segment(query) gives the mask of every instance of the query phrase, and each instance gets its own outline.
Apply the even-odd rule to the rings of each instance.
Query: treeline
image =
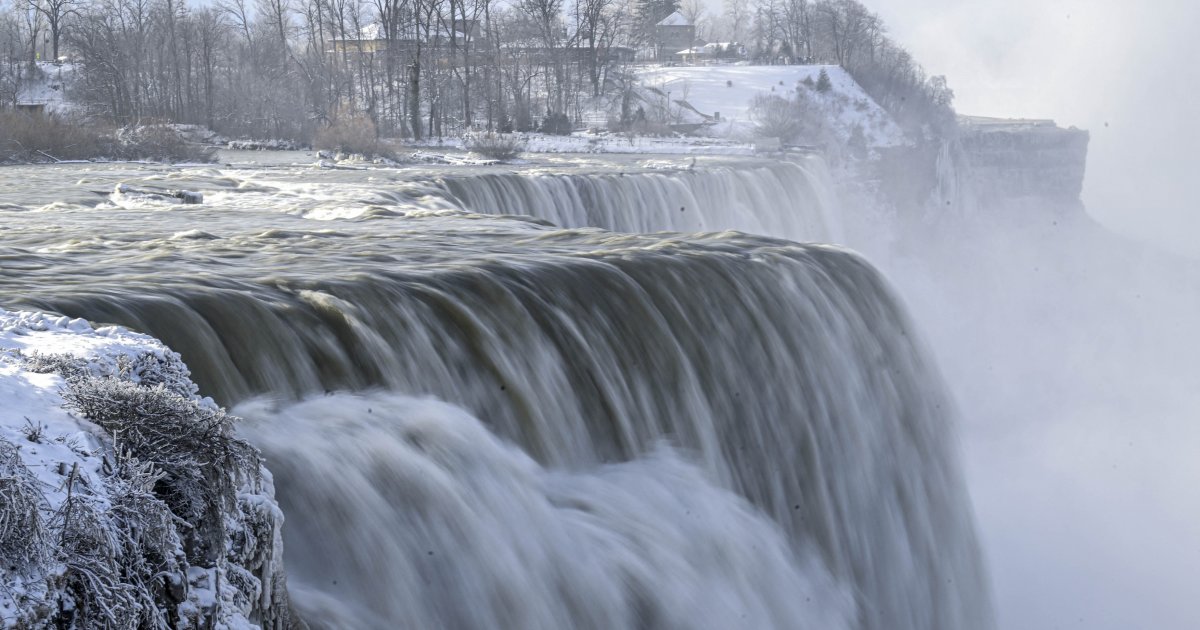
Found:
[[[466,129],[562,131],[593,123],[600,115],[619,125],[630,120],[636,96],[632,67],[654,49],[655,23],[680,8],[676,0],[221,0],[213,4],[189,4],[183,0],[12,0],[0,16],[0,103],[16,104],[19,84],[46,70],[37,60],[61,59],[77,69],[70,97],[86,115],[119,125],[153,122],[201,124],[227,135],[309,140],[322,128],[346,118],[368,119],[380,135],[416,138],[457,134]],[[908,53],[889,39],[880,19],[855,0],[731,0],[723,20],[707,29],[696,5],[682,10],[701,25],[699,36],[743,40],[750,57],[765,63],[833,62],[845,66],[881,104],[912,129],[928,128],[948,112],[951,94],[941,79],[928,79]]]

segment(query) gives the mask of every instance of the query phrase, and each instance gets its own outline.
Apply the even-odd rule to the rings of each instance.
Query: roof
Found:
[[[659,22],[658,21],[657,26],[692,26],[691,22],[686,19],[680,12],[676,11]]]
[[[721,43],[719,42],[713,42],[682,50],[673,54],[680,55],[708,55],[715,54],[721,51],[740,51],[745,47],[736,42]]]
[[[361,29],[361,34],[360,39],[365,40],[373,40],[384,39],[384,34],[382,26],[378,23],[371,23]]]

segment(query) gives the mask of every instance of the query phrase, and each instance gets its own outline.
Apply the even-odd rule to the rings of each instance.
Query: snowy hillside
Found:
[[[682,121],[699,122],[720,115],[720,122],[709,128],[709,134],[718,137],[744,137],[752,133],[751,108],[754,98],[761,94],[773,94],[789,98],[798,89],[807,90],[826,111],[826,116],[841,141],[848,141],[857,126],[861,128],[868,147],[898,146],[905,143],[903,132],[887,112],[870,97],[843,68],[832,65],[779,66],[723,65],[719,66],[660,67],[643,69],[638,75],[643,87],[670,100]],[[805,84],[806,78],[815,84],[821,70],[826,70],[831,82],[831,89],[822,95]]]
[[[70,100],[70,94],[79,75],[77,67],[69,63],[57,64],[39,61],[20,83],[17,93],[17,104],[42,107],[49,113],[69,113],[75,106]]]

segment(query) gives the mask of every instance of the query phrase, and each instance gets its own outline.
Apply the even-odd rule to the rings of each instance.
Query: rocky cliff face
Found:
[[[981,201],[1004,201],[1026,198],[1036,198],[1058,203],[1079,201],[1084,178],[1089,137],[1088,132],[1074,128],[1062,129],[1050,121],[1006,120],[964,117],[960,122],[959,148],[970,186]]]
[[[851,209],[842,216],[848,243],[861,251],[877,253],[895,249],[901,241],[924,238],[933,224],[947,222],[987,229],[997,223],[1016,221],[1026,224],[1087,217],[1080,197],[1085,176],[1089,134],[1083,130],[1057,127],[1052,121],[990,119],[963,117],[951,138],[917,141],[905,146],[880,149],[874,159],[851,163],[838,171],[836,186],[844,208]]]

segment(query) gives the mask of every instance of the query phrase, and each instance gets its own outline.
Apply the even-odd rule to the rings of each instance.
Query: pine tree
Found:
[[[639,0],[637,10],[638,19],[644,28],[651,29],[660,21],[664,19],[680,9],[681,4],[680,0]]]
[[[816,84],[816,91],[820,93],[826,93],[830,91],[832,87],[831,81],[829,76],[825,69],[821,69]]]

